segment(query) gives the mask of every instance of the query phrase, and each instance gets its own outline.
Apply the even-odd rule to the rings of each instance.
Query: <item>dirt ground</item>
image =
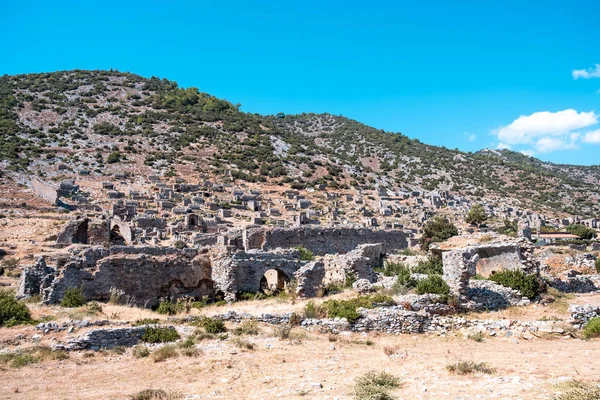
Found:
[[[571,380],[593,381],[600,377],[600,340],[567,339],[561,336],[527,340],[517,337],[485,337],[481,343],[471,340],[458,333],[445,336],[431,334],[391,336],[377,333],[361,334],[345,332],[335,335],[295,327],[289,339],[280,340],[273,326],[262,324],[258,335],[242,337],[254,345],[254,350],[242,349],[234,343],[234,334],[227,340],[210,339],[197,342],[202,354],[192,357],[180,356],[156,363],[147,358],[135,359],[129,349],[124,355],[110,350],[94,353],[72,352],[69,359],[61,361],[47,361],[18,368],[0,367],[0,399],[123,399],[144,389],[162,389],[179,399],[286,399],[293,398],[322,399],[351,399],[353,379],[370,370],[389,372],[402,378],[402,385],[395,393],[400,399],[551,399],[556,391],[555,384]],[[600,294],[572,296],[557,308],[534,306],[522,308],[513,319],[538,319],[546,315],[563,316],[567,304],[600,304]],[[232,306],[215,307],[201,311],[206,315],[230,310],[254,312],[275,312],[304,306],[301,301],[292,306],[272,300],[236,303]],[[487,363],[496,370],[493,374],[454,375],[446,370],[447,365],[468,360]],[[110,315],[126,320],[161,316],[148,310],[118,306],[105,305],[101,318]],[[66,312],[58,307],[34,307],[34,316],[53,314],[59,321],[80,316],[77,311]],[[30,325],[0,330],[0,340],[5,345],[19,333],[29,337],[37,332]],[[511,318],[509,310],[467,317],[492,319]],[[63,340],[65,333],[43,335],[45,343],[50,344],[53,338]],[[190,332],[195,328],[180,325],[178,329]]]

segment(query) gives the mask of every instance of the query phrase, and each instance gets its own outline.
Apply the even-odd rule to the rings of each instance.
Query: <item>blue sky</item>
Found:
[[[600,164],[600,23],[600,2],[596,1],[423,1],[419,2],[293,1],[57,1],[17,1],[3,4],[1,75],[74,69],[116,69],[146,76],[161,76],[241,104],[244,111],[266,113],[328,112],[347,116],[381,129],[403,133],[424,142],[472,152],[487,147],[505,147],[534,154],[544,160],[576,164]]]

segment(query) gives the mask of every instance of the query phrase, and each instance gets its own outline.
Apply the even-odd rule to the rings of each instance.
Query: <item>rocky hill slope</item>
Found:
[[[179,176],[189,178],[262,182],[299,189],[320,185],[337,190],[354,188],[360,191],[450,191],[474,200],[497,204],[507,204],[562,215],[571,214],[587,218],[599,215],[600,166],[583,167],[548,163],[510,151],[484,150],[473,154],[424,144],[399,133],[385,132],[344,117],[327,114],[276,115],[266,116],[242,112],[240,106],[199,91],[195,88],[181,89],[175,82],[113,71],[74,71],[0,77],[0,164],[7,175],[26,178],[35,175],[48,179],[58,179],[77,174],[104,175],[117,172],[147,175]]]

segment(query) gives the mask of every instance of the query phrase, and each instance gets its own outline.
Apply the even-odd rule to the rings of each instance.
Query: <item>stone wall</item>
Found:
[[[271,252],[265,252],[257,250],[251,250],[247,252],[239,251],[232,255],[222,254],[212,259],[213,271],[213,278],[215,282],[216,289],[222,291],[229,298],[240,292],[258,292],[261,288],[261,281],[266,272],[271,269],[277,270],[281,274],[283,279],[287,282],[294,278],[294,274],[307,262],[299,260],[299,251],[292,249],[277,249]]]
[[[25,269],[22,278],[21,289],[19,295],[26,296],[41,293],[44,303],[59,303],[63,297],[66,289],[72,287],[82,287],[86,300],[109,301],[112,287],[125,294],[127,302],[142,306],[152,306],[157,305],[161,297],[177,298],[183,296],[201,297],[214,295],[210,258],[192,249],[179,250],[174,248],[143,246],[114,246],[109,249],[99,246],[76,246],[68,249],[68,253],[63,255],[65,262],[45,277],[45,284],[38,288],[35,294],[36,287],[26,283],[40,281],[33,278],[41,267]]]
[[[58,235],[56,242],[63,245],[79,244],[102,245],[106,245],[110,243],[110,226],[108,221],[100,219],[94,220],[87,218],[79,218],[68,223]]]
[[[301,246],[310,250],[316,255],[346,253],[353,250],[362,244],[368,244],[381,243],[383,253],[390,253],[396,250],[402,250],[408,248],[407,235],[401,230],[378,230],[366,228],[346,227],[301,226],[293,228],[249,228],[243,231],[243,242],[245,250],[256,249],[267,251],[279,248],[288,248]]]
[[[109,349],[122,346],[125,347],[132,347],[139,343],[149,326],[141,326],[139,327],[109,328],[101,328],[92,330],[77,338],[69,341],[66,346],[59,346],[67,350],[92,350]],[[176,330],[171,325],[166,328]],[[55,348],[58,349],[57,345]]]
[[[46,182],[44,182],[34,177],[31,181],[31,187],[35,195],[43,199],[53,205],[57,205],[59,200],[58,186],[56,186]]]

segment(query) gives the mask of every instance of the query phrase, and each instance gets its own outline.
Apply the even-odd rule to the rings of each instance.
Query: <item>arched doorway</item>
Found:
[[[264,293],[275,293],[285,289],[290,280],[283,272],[277,269],[268,269],[265,273],[261,279],[260,286],[260,291]]]

